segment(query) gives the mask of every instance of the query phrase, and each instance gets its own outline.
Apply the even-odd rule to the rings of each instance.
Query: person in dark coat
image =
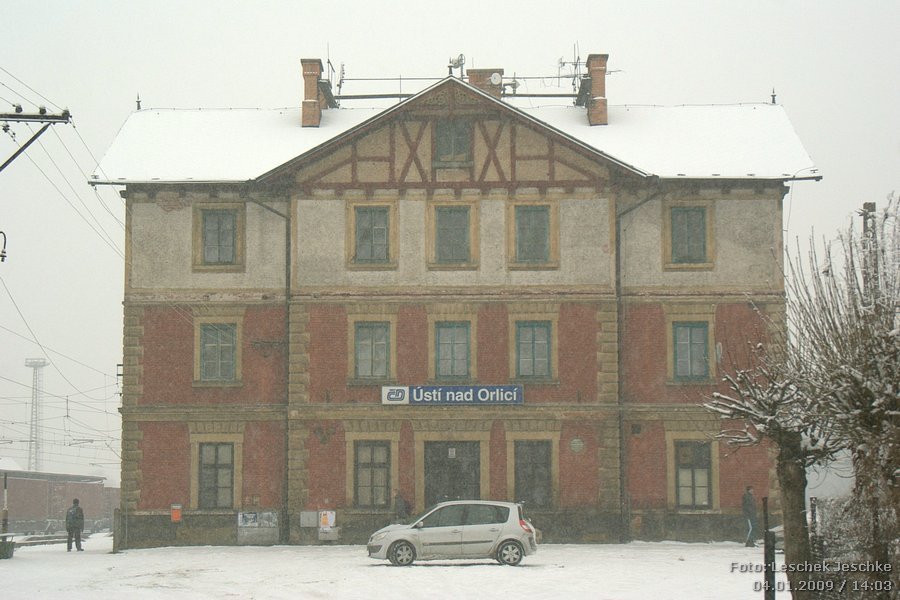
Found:
[[[74,539],[77,551],[83,551],[81,538],[81,534],[84,527],[84,516],[83,509],[80,507],[78,499],[74,499],[72,505],[68,510],[66,514],[67,544],[67,551],[71,551]]]
[[[399,492],[399,490],[395,490],[394,494],[395,514],[398,521],[403,523],[409,516],[409,505]]]
[[[748,534],[745,542],[745,546],[750,547],[755,547],[755,541],[758,537],[757,512],[756,501],[753,492],[752,486],[747,486],[742,499],[742,509],[743,515],[748,524]]]

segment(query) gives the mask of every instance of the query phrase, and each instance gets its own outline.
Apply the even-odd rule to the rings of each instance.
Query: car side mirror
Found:
[[[422,521],[418,521],[420,522],[416,522],[413,526],[413,528],[418,529],[425,527]]]

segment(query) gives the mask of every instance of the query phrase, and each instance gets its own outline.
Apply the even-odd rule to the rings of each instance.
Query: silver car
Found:
[[[537,552],[536,530],[524,516],[521,505],[509,502],[474,501],[454,501],[439,503],[410,524],[396,524],[387,526],[375,532],[367,542],[368,557],[389,560],[393,565],[402,566],[410,565],[416,560],[465,559],[492,558],[505,565],[518,565],[525,556]]]

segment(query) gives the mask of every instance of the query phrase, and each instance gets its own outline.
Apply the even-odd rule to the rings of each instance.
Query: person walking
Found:
[[[758,536],[757,513],[756,501],[753,492],[753,486],[747,486],[742,499],[742,509],[743,515],[748,524],[748,534],[745,542],[745,546],[750,547],[755,547],[755,541]]]
[[[79,506],[79,501],[76,497],[73,501],[72,505],[68,510],[66,514],[67,544],[67,551],[71,552],[74,538],[77,551],[83,551],[81,538],[81,534],[84,527],[84,516],[83,509]]]
[[[398,522],[405,523],[405,521],[409,516],[409,506],[405,499],[400,494],[399,490],[394,490],[394,495],[395,515]]]

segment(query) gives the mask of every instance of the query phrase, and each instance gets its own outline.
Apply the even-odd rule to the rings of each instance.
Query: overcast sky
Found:
[[[824,180],[794,183],[785,201],[786,238],[835,237],[865,200],[881,203],[892,190],[900,191],[900,56],[896,42],[900,3],[885,1],[605,1],[501,2],[458,0],[454,2],[346,0],[342,2],[116,1],[62,1],[4,0],[0,12],[0,114],[19,102],[27,113],[44,104],[52,114],[69,108],[75,125],[55,125],[0,174],[0,229],[7,235],[7,262],[0,264],[0,456],[27,466],[32,374],[24,360],[43,357],[52,363],[43,370],[43,470],[103,475],[118,485],[119,428],[116,365],[121,362],[124,210],[116,188],[92,189],[84,182],[141,96],[143,107],[298,107],[302,96],[300,58],[328,58],[349,77],[444,77],[449,57],[465,54],[467,67],[503,67],[506,76],[553,76],[559,72],[559,61],[594,53],[610,54],[607,93],[610,104],[719,104],[769,102],[773,88]],[[38,127],[10,123],[15,138],[0,132],[0,161],[5,161]],[[541,82],[531,79],[528,91],[540,91]],[[348,81],[344,93],[362,91]]]

